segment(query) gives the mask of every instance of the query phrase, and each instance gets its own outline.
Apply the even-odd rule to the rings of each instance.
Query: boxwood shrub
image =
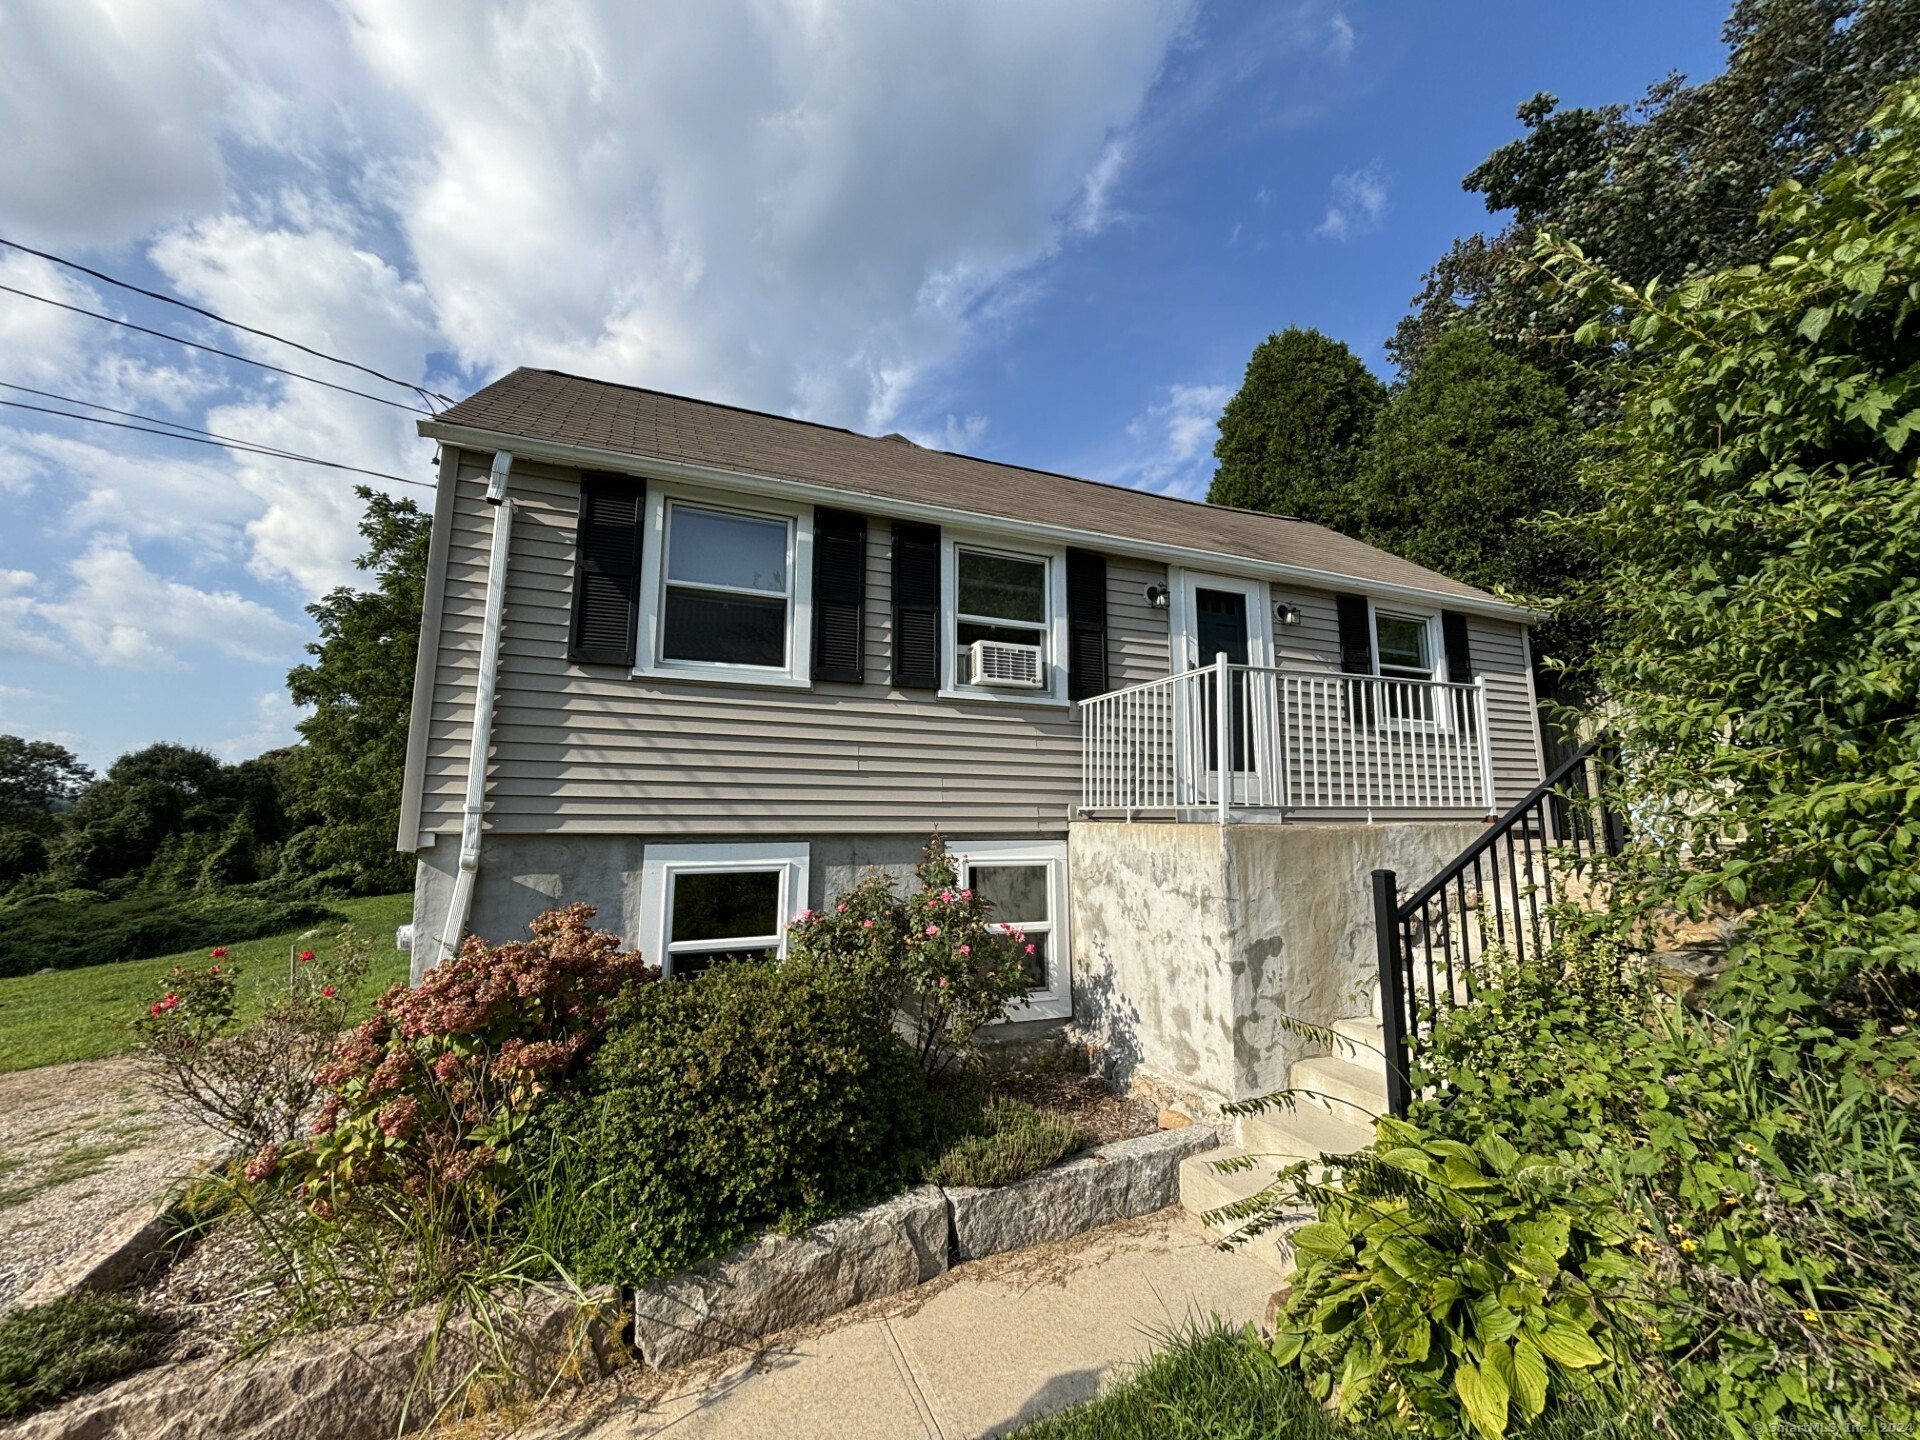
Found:
[[[585,1281],[631,1283],[674,1271],[732,1247],[769,1224],[793,1227],[911,1184],[926,1164],[927,1100],[918,1064],[862,987],[828,967],[790,960],[782,965],[738,961],[677,982],[644,987],[617,1002],[581,1095],[548,1110],[528,1156],[528,1230]]]

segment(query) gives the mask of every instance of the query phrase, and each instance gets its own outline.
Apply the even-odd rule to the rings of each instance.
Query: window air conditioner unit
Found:
[[[1042,652],[1039,646],[1007,643],[989,640],[977,640],[970,645],[970,683],[984,687],[1038,689],[1044,686]]]

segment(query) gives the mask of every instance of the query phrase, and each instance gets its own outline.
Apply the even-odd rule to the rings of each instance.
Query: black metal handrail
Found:
[[[1624,826],[1605,803],[1593,771],[1612,765],[1614,757],[1604,736],[1588,743],[1493,823],[1486,831],[1404,902],[1398,899],[1396,872],[1384,869],[1371,872],[1389,1110],[1404,1117],[1412,1098],[1410,1063],[1422,1042],[1424,1018],[1472,994],[1488,946],[1511,947],[1516,960],[1525,960],[1529,937],[1536,954],[1544,953],[1554,938],[1555,860],[1569,856],[1575,869],[1596,854],[1617,855],[1624,844]]]

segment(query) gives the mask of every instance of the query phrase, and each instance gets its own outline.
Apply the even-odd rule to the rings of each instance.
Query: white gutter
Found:
[[[1385,598],[1440,603],[1446,608],[1527,624],[1547,618],[1543,612],[1495,599],[1470,596],[1244,556],[1036,522],[1016,520],[954,506],[902,500],[865,491],[735,471],[720,467],[646,456],[627,451],[533,439],[459,425],[420,420],[417,432],[446,444],[478,449],[510,447],[518,457],[582,468],[619,471],[726,487],[742,492],[844,506],[849,495],[859,495],[866,512],[941,524],[963,514],[979,528],[1012,536],[1041,536],[1069,545],[1082,545],[1095,536],[1112,552],[1251,577],[1289,581],[1319,589],[1360,590]]]
[[[495,508],[482,635],[472,723],[460,851],[448,913],[440,934],[435,965],[449,958],[457,949],[469,915],[480,856],[485,808],[486,777],[497,679],[514,502],[504,495],[514,456],[503,448],[494,455],[486,499]]]

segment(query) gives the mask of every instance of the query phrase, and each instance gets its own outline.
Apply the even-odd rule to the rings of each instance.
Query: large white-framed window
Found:
[[[786,925],[807,906],[810,847],[804,842],[647,845],[643,858],[641,908],[642,954],[649,962],[660,964],[667,978],[684,977],[726,961],[786,953]]]
[[[1371,604],[1374,672],[1384,680],[1430,682],[1445,679],[1441,622],[1438,613]],[[1448,706],[1434,706],[1435,693],[1424,685],[1384,687],[1383,717],[1389,721],[1416,726],[1448,725]]]
[[[962,883],[992,904],[992,921],[1026,937],[1019,944],[1021,962],[1027,967],[1030,987],[1026,998],[1010,1008],[1008,1020],[1064,1018],[1072,1015],[1070,944],[1068,930],[1067,855],[1065,841],[954,841],[952,849]]]
[[[640,637],[635,669],[639,674],[763,685],[806,686],[810,681],[812,508],[657,484],[648,487],[643,537]]]
[[[940,692],[941,696],[1006,703],[1067,705],[1065,669],[1067,615],[1065,549],[1029,549],[999,540],[943,535],[942,582],[946,661]],[[1038,686],[975,684],[972,669],[975,643],[1038,650]]]

